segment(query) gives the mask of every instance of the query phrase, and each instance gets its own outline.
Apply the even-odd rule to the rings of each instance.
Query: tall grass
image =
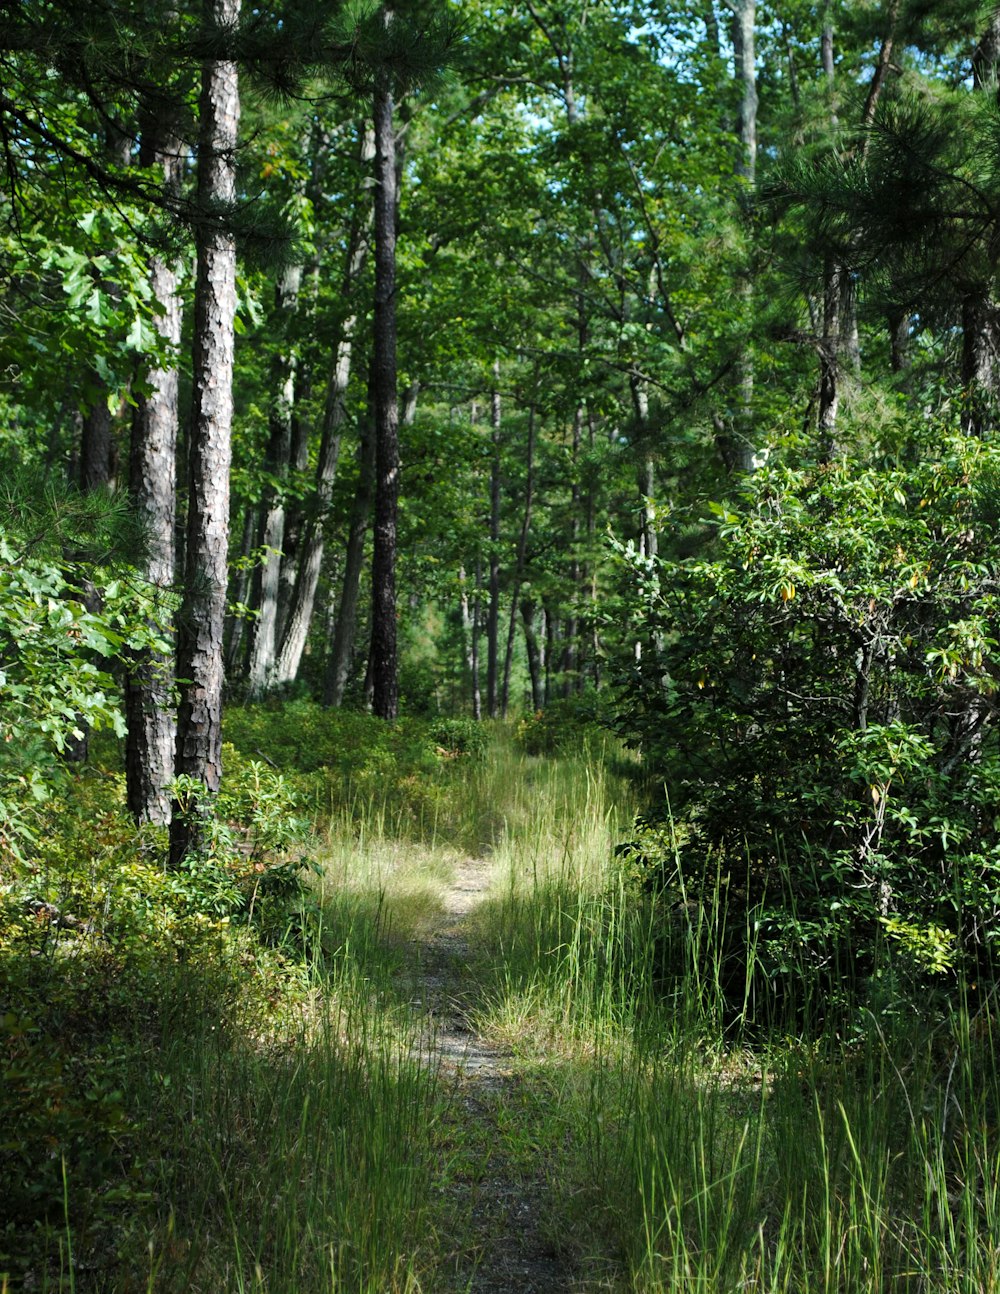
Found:
[[[213,1038],[167,1039],[155,1075],[178,1094],[173,1137],[160,1166],[160,1198],[169,1209],[165,1227],[150,1242],[158,1289],[376,1292],[415,1289],[434,1261],[430,1216],[431,1134],[437,1111],[436,1075],[430,1068],[414,1063],[391,1032],[379,1029],[371,1003],[339,1003],[337,1013],[318,1008],[310,1022],[266,1045],[215,1044]]]
[[[601,1250],[617,1256],[620,1289],[643,1291],[931,1291],[952,1294],[1000,1289],[1000,1082],[992,1004],[974,1004],[971,991],[935,1022],[903,995],[881,1012],[858,1013],[850,1040],[819,1031],[789,1032],[795,1013],[773,1011],[771,1027],[748,1036],[742,1028],[751,1009],[766,1019],[762,971],[755,964],[755,913],[732,914],[720,876],[704,901],[665,912],[612,850],[628,823],[629,796],[599,764],[566,759],[507,766],[520,788],[493,853],[497,888],[472,919],[484,957],[479,1021],[483,1029],[544,1067],[553,1100],[549,1117],[562,1123],[566,1153],[549,1170],[558,1211],[549,1225],[572,1233],[581,1252]],[[741,981],[723,958],[734,944],[742,947]]]
[[[936,1022],[900,994],[856,1015],[850,1036],[792,1027],[802,1015],[773,1013],[768,1028],[746,1031],[748,1015],[764,1016],[752,912],[734,914],[721,875],[666,909],[616,847],[628,834],[634,808],[613,749],[552,758],[528,757],[498,728],[483,759],[456,765],[412,800],[354,787],[324,803],[317,916],[309,922],[309,953],[297,971],[228,936],[215,955],[189,953],[134,984],[135,1005],[117,1011],[114,1043],[99,1053],[126,1095],[127,1124],[110,1126],[121,1159],[120,1208],[104,1186],[85,1201],[76,1164],[66,1159],[64,1221],[54,1217],[53,1258],[33,1279],[37,1289],[364,1294],[459,1290],[476,1244],[462,1181],[491,1182],[468,1158],[496,1153],[514,1175],[547,1174],[549,1189],[531,1196],[557,1246],[596,1287],[653,1294],[677,1291],[970,1294],[1000,1289],[1000,1087],[994,1002],[978,1003],[972,986]],[[411,1005],[420,941],[437,927],[451,872],[471,853],[490,871],[491,890],[464,923],[470,962],[453,970],[466,1014],[486,1037],[508,1047],[515,1078],[466,1105],[435,1068]],[[40,1091],[62,1081],[39,1064]],[[82,953],[74,967],[78,979],[92,972]],[[141,998],[155,988],[163,999],[144,1009]],[[53,1004],[73,1026],[75,1005]],[[735,969],[725,950],[743,950]]]

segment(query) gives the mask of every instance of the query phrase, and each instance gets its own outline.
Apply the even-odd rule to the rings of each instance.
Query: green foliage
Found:
[[[634,634],[648,645],[622,688],[621,730],[641,743],[650,784],[666,783],[686,859],[715,859],[693,892],[705,893],[717,865],[732,901],[751,914],[761,960],[775,978],[803,974],[817,982],[852,964],[859,985],[873,970],[879,945],[914,976],[992,963],[1000,930],[996,920],[1000,839],[995,806],[1000,780],[995,698],[998,667],[995,516],[998,452],[976,441],[943,437],[940,447],[916,444],[907,459],[761,470],[747,483],[738,504],[711,507],[709,554],[676,561],[646,562],[627,547],[619,549],[634,590]],[[670,857],[660,865],[665,885],[676,892],[679,878]],[[690,878],[700,864],[684,863]]]
[[[604,716],[604,707],[599,705],[596,695],[577,696],[553,700],[542,709],[521,719],[515,727],[515,740],[528,755],[556,755],[587,747],[588,741],[601,740],[605,730],[600,726]]]
[[[121,504],[112,499],[86,503],[41,486],[40,497],[28,504],[12,486],[0,527],[0,694],[3,698],[3,718],[0,727],[0,864],[23,855],[37,828],[37,809],[64,778],[61,756],[69,739],[88,729],[109,728],[122,736],[124,728],[112,662],[149,646],[162,651],[166,646],[157,625],[163,614],[149,591],[127,566],[113,566],[106,548],[121,530]],[[19,489],[29,489],[31,480],[19,483]]]
[[[363,819],[365,805],[374,800],[399,834],[430,838],[461,817],[461,809],[449,792],[483,756],[487,738],[475,722],[457,719],[428,720],[407,716],[390,725],[368,714],[328,709],[304,700],[284,704],[234,707],[227,714],[227,734],[243,758],[263,757],[275,765],[319,816],[358,809]]]
[[[438,752],[450,757],[469,756],[471,760],[480,761],[485,757],[488,744],[487,732],[482,724],[473,720],[459,718],[435,719],[428,724],[428,736],[436,745]]]

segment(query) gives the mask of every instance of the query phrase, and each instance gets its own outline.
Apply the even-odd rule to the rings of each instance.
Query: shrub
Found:
[[[515,729],[515,739],[528,755],[551,755],[573,750],[602,735],[603,710],[599,708],[597,694],[586,694],[577,697],[555,699],[543,708],[521,719]]]
[[[996,697],[1000,652],[995,636],[998,606],[1000,452],[978,442],[956,438],[915,463],[761,469],[732,508],[712,504],[710,556],[652,562],[623,547],[620,551],[630,581],[631,631],[646,647],[621,678],[619,727],[641,749],[649,781],[667,785],[686,843],[681,851],[691,884],[707,895],[719,867],[727,893],[744,907],[758,938],[758,952],[775,977],[794,964],[818,982],[851,967],[861,981],[872,972],[879,947],[917,979],[991,963],[1000,933],[1000,775]]]

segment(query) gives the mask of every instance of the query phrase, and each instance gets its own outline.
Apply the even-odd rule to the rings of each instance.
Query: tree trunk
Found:
[[[739,149],[735,171],[746,184],[741,204],[747,241],[751,236],[749,208],[756,177],[758,97],[756,83],[755,32],[755,0],[734,0],[731,30],[735,76],[741,91],[738,127]],[[736,357],[736,392],[728,461],[729,469],[740,474],[754,470],[755,456],[753,413],[754,365],[752,348],[749,340],[754,301],[753,272],[749,260],[736,277],[736,291],[745,332]]]
[[[398,670],[395,574],[400,461],[399,452],[396,352],[396,313],[395,258],[397,205],[396,198],[397,177],[393,113],[394,106],[388,71],[380,71],[374,101],[376,156],[375,221],[374,390],[376,445],[376,476],[372,578],[372,623],[370,661],[372,680],[373,712],[382,719],[394,720],[398,712]],[[387,25],[392,15],[386,10],[385,17]]]
[[[295,581],[278,657],[272,675],[273,685],[284,686],[296,678],[310,630],[325,546],[324,526],[331,505],[339,458],[342,428],[346,413],[346,394],[349,380],[352,351],[352,319],[347,321],[327,391],[317,472],[317,483],[311,510],[303,529]]]
[[[535,605],[531,598],[522,598],[520,608],[523,624],[532,698],[532,707],[535,712],[543,710],[545,701],[543,676],[544,668],[543,654],[535,627]]]
[[[235,237],[220,221],[217,213],[234,203],[236,192],[236,150],[240,108],[237,66],[233,61],[217,60],[205,64],[202,81],[198,160],[198,203],[204,215],[196,230],[197,271],[194,314],[188,516],[184,595],[179,621],[177,669],[180,688],[175,770],[200,782],[209,796],[217,794],[221,778],[221,735],[223,671],[223,633],[226,602],[235,310]],[[170,855],[173,865],[202,844],[207,825],[207,806],[179,813],[175,804],[171,826]],[[239,19],[239,0],[207,0],[208,25],[222,32],[230,31]]]
[[[962,357],[962,377],[965,397],[962,414],[962,427],[965,434],[984,437],[996,431],[1000,409],[1000,304],[987,286],[980,294],[967,296],[962,305],[963,352]],[[998,95],[998,69],[1000,65],[1000,12],[992,16],[972,59],[974,87],[979,91]]]
[[[556,617],[548,605],[543,605],[545,651],[544,655],[543,684],[543,694],[544,704],[548,705],[553,691],[551,670],[557,655],[557,647],[559,640],[559,628]]]
[[[133,419],[129,471],[129,491],[145,530],[148,553],[145,575],[156,590],[167,593],[175,579],[176,453],[177,448],[179,372],[175,362],[166,367],[148,370],[146,377],[147,394],[138,395]],[[126,784],[128,809],[137,822],[170,823],[171,803],[167,787],[173,776],[176,717],[171,704],[173,684],[173,655],[148,653],[132,662],[125,682],[126,736]],[[179,285],[179,266],[156,254],[150,261],[150,283],[159,308],[158,333],[175,349],[181,341],[182,306]],[[169,132],[157,135],[157,123],[150,123],[150,137],[143,140],[143,165],[161,168],[166,191],[177,192],[182,172],[181,142]]]
[[[477,627],[475,623],[473,610],[469,600],[465,570],[463,565],[459,570],[459,591],[463,660],[472,684],[473,696],[472,701],[473,717],[477,720],[481,718],[481,711],[478,684],[477,637]]]
[[[327,384],[314,496],[302,530],[296,561],[286,561],[282,570],[295,572],[280,638],[281,646],[274,674],[274,682],[280,686],[293,682],[297,676],[310,629],[325,548],[325,527],[333,498],[353,355],[356,316],[352,313],[344,322]],[[369,234],[373,213],[367,202],[363,213],[356,208],[347,243],[342,284],[342,297],[349,300],[365,267],[369,248]],[[374,133],[366,128],[361,135],[360,160],[362,175],[375,155]]]
[[[501,707],[503,716],[507,715],[509,700],[509,688],[520,591],[524,574],[533,502],[535,424],[536,412],[533,404],[529,411],[526,457],[526,480],[523,518],[517,546],[511,597],[511,606],[506,645],[503,675]]]
[[[482,579],[482,569],[481,558],[477,556],[475,574],[475,585],[472,609],[471,653],[470,660],[473,718],[478,722],[482,717],[482,701],[480,655],[482,616],[482,601],[481,597]]]
[[[599,690],[601,686],[600,660],[601,654],[598,609],[598,565],[595,546],[597,505],[594,472],[597,437],[593,410],[588,410],[588,446],[590,457],[588,471],[586,505],[586,527],[590,568],[589,575],[589,615],[592,662],[592,674],[595,690]]]
[[[910,336],[911,316],[908,311],[898,310],[889,315],[887,322],[889,331],[891,352],[890,357],[891,370],[894,374],[905,373],[910,368]]]
[[[227,678],[238,673],[246,623],[246,609],[251,587],[251,576],[250,561],[258,526],[256,508],[248,502],[245,508],[239,555],[240,563],[232,588],[231,604],[238,608],[229,615],[226,633],[225,661]]]
[[[499,556],[501,505],[501,399],[499,390],[500,368],[498,360],[494,364],[494,387],[491,400],[492,458],[490,484],[490,504],[489,601],[487,619],[487,708],[490,719],[499,717],[499,626],[500,604],[500,561]]]
[[[263,554],[258,576],[255,603],[258,614],[254,629],[248,672],[248,691],[251,698],[257,697],[267,690],[275,668],[277,648],[277,618],[285,526],[285,492],[291,464],[294,401],[296,396],[296,354],[288,336],[291,320],[297,310],[302,270],[300,264],[285,268],[276,291],[278,311],[284,346],[275,363],[273,374],[274,390],[269,418],[269,440],[265,464],[269,479],[262,504],[262,520],[259,541]]]
[[[373,373],[369,371],[368,406],[359,427],[359,475],[351,511],[343,581],[324,693],[324,704],[337,708],[342,704],[352,662],[357,623],[357,612],[366,541],[374,492],[375,448]]]
[[[820,455],[825,461],[836,457],[838,452],[837,425],[840,396],[840,304],[841,300],[840,281],[842,268],[827,256],[824,270],[823,331],[819,347],[820,373],[817,417]]]
[[[570,556],[570,606],[565,625],[564,651],[562,663],[563,685],[563,695],[566,699],[579,689],[580,681],[579,638],[579,615],[581,570],[578,553],[580,525],[581,501],[579,482],[579,458],[584,410],[582,405],[578,405],[574,414],[571,448],[571,475]]]
[[[278,601],[274,640],[279,643],[284,641],[288,618],[293,608],[304,533],[307,521],[307,506],[297,498],[290,498],[286,506],[283,543],[283,555],[280,563]],[[291,424],[292,432],[291,471],[297,480],[302,480],[309,468],[311,427],[307,419],[299,416],[297,410],[293,410]],[[302,403],[306,399],[303,392]]]
[[[80,466],[80,480],[82,491],[89,492],[110,486],[112,475],[112,418],[108,405],[108,390],[105,382],[95,379],[99,392],[94,403],[83,417]]]
[[[655,523],[655,465],[651,456],[645,450],[640,457],[637,472],[637,484],[641,507],[640,550],[646,556],[656,556],[658,549],[658,539]],[[640,440],[645,442],[648,434],[648,399],[645,387],[634,377],[631,382],[631,389],[635,414],[640,430]]]
[[[964,300],[962,308],[963,342],[962,363],[962,378],[965,395],[962,414],[962,429],[968,436],[987,437],[996,430],[1000,405],[1000,304],[987,297],[975,297]]]

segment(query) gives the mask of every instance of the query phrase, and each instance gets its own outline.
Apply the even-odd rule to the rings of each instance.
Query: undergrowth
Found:
[[[509,728],[439,731],[415,722],[395,728],[300,708],[231,714],[226,796],[212,848],[182,872],[165,872],[157,832],[136,832],[123,813],[121,778],[110,759],[73,778],[52,804],[31,858],[6,861],[0,898],[0,1289],[103,1291],[458,1291],[471,1265],[470,1200],[490,1194],[489,1161],[517,1180],[546,1179],[530,1200],[565,1267],[596,1288],[626,1291],[902,1291],[966,1294],[1000,1288],[1000,1074],[996,1062],[996,1007],[988,991],[954,979],[933,995],[906,971],[892,942],[849,1009],[768,997],[755,954],[753,911],[740,912],[720,881],[687,891],[653,885],[634,854],[616,848],[631,833],[633,803],[620,752],[595,738],[548,757]],[[434,928],[456,863],[473,851],[491,868],[492,889],[465,923],[470,957],[460,989],[469,1022],[509,1057],[507,1086],[470,1108],[420,1049],[413,1009],[415,950]]]

